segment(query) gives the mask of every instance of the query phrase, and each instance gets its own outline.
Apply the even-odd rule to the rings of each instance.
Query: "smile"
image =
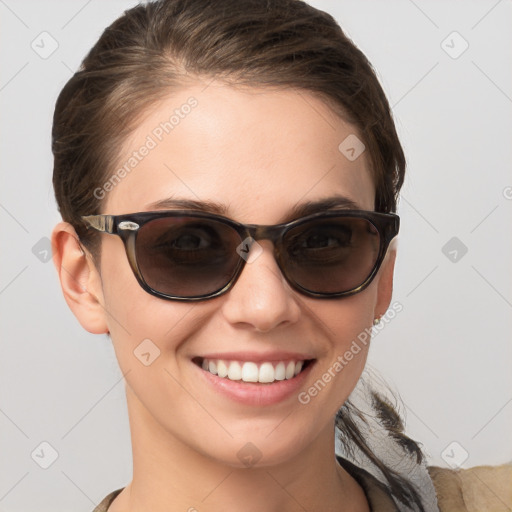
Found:
[[[310,360],[294,360],[274,362],[259,362],[259,363],[248,361],[243,362],[239,361],[228,361],[220,359],[209,359],[203,358],[200,364],[201,368],[216,376],[234,381],[241,381],[251,383],[259,383],[270,384],[276,381],[280,381],[292,379],[300,373],[307,365]]]

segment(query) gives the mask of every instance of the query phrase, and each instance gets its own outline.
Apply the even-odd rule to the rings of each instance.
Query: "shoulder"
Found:
[[[512,464],[497,466],[478,466],[467,469],[451,469],[434,466],[429,466],[428,471],[435,487],[440,512],[479,512],[483,511],[504,512],[512,510]]]

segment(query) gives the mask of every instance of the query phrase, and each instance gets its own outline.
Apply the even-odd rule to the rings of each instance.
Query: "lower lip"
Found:
[[[194,363],[192,363],[201,373],[206,382],[223,395],[238,403],[255,406],[263,406],[277,404],[297,394],[314,365],[314,361],[311,361],[306,368],[297,375],[291,379],[273,382],[268,384],[254,383],[247,383],[243,381],[233,381],[227,378],[223,378],[204,370]]]

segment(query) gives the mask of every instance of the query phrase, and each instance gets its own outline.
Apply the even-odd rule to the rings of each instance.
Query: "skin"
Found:
[[[81,250],[72,226],[60,222],[53,231],[54,259],[67,303],[83,327],[91,333],[109,333],[125,380],[133,449],[133,480],[110,505],[111,512],[188,510],[209,511],[253,511],[338,510],[369,511],[363,490],[334,460],[334,416],[355,386],[365,366],[367,345],[305,406],[294,396],[277,405],[261,407],[238,404],[212,390],[198,377],[191,358],[208,352],[285,350],[311,354],[317,360],[302,390],[311,386],[373,321],[388,309],[391,298],[395,252],[390,250],[375,280],[362,292],[347,298],[324,300],[307,297],[293,290],[281,275],[268,240],[259,241],[264,252],[244,269],[234,288],[221,297],[193,304],[162,300],[147,293],[138,285],[129,267],[122,242],[117,236],[102,235],[101,275],[87,252]],[[307,92],[235,87],[215,82],[206,87],[199,81],[167,97],[147,113],[123,148],[120,163],[144,143],[148,134],[192,95],[199,103],[105,198],[103,213],[119,214],[150,210],[149,204],[172,196],[203,201],[209,199],[226,204],[228,217],[243,223],[280,224],[295,203],[341,194],[363,209],[373,211],[375,191],[365,152],[352,163],[338,151],[339,143],[358,130],[335,115],[324,102]],[[150,338],[161,354],[150,366],[144,366],[132,353],[143,339]],[[261,452],[261,459],[253,467],[245,468],[236,453],[250,441]]]

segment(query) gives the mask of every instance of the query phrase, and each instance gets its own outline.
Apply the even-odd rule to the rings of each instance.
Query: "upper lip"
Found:
[[[303,361],[315,358],[310,354],[303,354],[295,352],[277,351],[259,353],[259,352],[239,352],[210,353],[197,356],[203,359],[214,360],[222,360],[250,362],[276,362],[292,360],[297,361]]]

